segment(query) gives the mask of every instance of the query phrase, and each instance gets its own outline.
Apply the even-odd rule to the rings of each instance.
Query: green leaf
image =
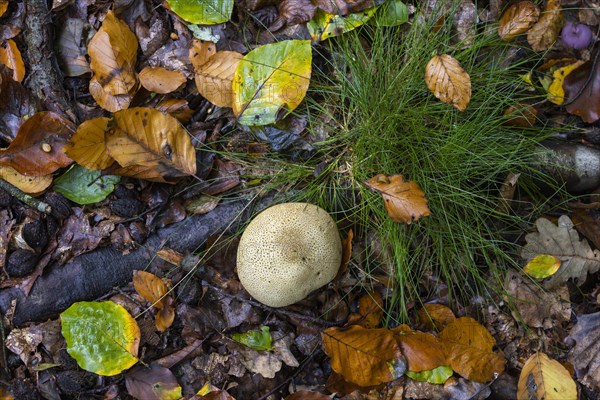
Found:
[[[539,279],[543,279],[549,277],[557,272],[561,265],[561,260],[554,256],[545,254],[538,255],[528,262],[523,271],[533,278]]]
[[[118,374],[134,365],[138,361],[137,356],[140,337],[140,330],[135,320],[122,306],[110,301],[102,302],[79,302],[72,305],[60,315],[62,327],[62,334],[66,339],[67,351],[77,362],[82,369],[104,376],[110,376]]]
[[[418,372],[406,371],[405,374],[416,381],[427,382],[434,384],[441,384],[445,383],[448,378],[453,375],[453,369],[447,366],[441,366],[431,370]]]
[[[191,23],[204,25],[217,24],[229,21],[232,13],[234,2],[233,0],[168,0],[168,5],[178,16]]]
[[[265,45],[255,49],[242,58],[236,70],[233,80],[233,91],[234,95],[233,110],[240,124],[250,126],[273,124],[277,119],[282,118],[297,107],[303,99],[310,83],[312,56],[311,43],[307,40],[288,40],[272,44]]]
[[[388,0],[378,7],[374,18],[369,21],[372,22],[377,26],[385,26],[390,27],[400,25],[408,21],[408,8],[401,0]]]
[[[364,24],[374,15],[378,7],[374,7],[358,13],[352,13],[345,17],[334,14],[330,14],[318,8],[312,19],[306,24],[311,37],[316,42],[321,41],[331,37],[338,36],[346,32],[348,32]]]
[[[101,171],[90,170],[86,168],[76,164],[66,172],[54,181],[54,190],[60,193],[70,200],[80,204],[89,204],[98,202],[104,200],[114,189],[114,187],[119,181],[121,177],[110,175],[101,176]]]
[[[252,349],[257,350],[271,350],[275,348],[272,345],[272,339],[269,330],[269,326],[261,326],[260,331],[258,330],[251,331],[244,333],[237,333],[232,335],[233,340],[242,344]]]

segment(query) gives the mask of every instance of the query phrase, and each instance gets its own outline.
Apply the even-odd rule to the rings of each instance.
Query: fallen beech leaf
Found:
[[[470,101],[471,93],[471,84],[470,77],[466,71],[461,67],[459,62],[448,54],[437,55],[428,62],[425,72],[425,80],[428,87],[434,95],[443,102],[451,104],[460,111],[465,111]]]
[[[461,376],[467,379],[477,382],[489,382],[504,371],[506,361],[502,353],[493,351],[496,342],[490,333],[474,319],[469,317],[461,317],[447,325],[445,329],[440,333],[439,337],[446,354],[446,358],[450,367]]]
[[[577,68],[564,78],[563,86],[566,103],[565,108],[568,113],[575,115],[580,116],[585,123],[592,123],[600,119],[600,62],[595,61],[600,57],[600,53],[596,51],[591,60],[587,61]]]
[[[90,204],[102,201],[113,191],[115,186],[120,180],[120,176],[104,175],[99,171],[88,169],[76,164],[55,180],[53,187],[54,190],[77,204]]]
[[[165,177],[175,178],[187,175],[194,175],[196,171],[196,162],[195,151],[190,138],[180,123],[173,117],[151,108],[134,108],[116,112],[106,134],[106,144],[108,153],[124,168],[133,167],[137,169],[138,175],[144,175],[145,179],[163,181]]]
[[[385,204],[385,208],[392,221],[410,224],[413,220],[416,221],[422,217],[430,215],[430,211],[427,206],[427,201],[424,193],[421,189],[418,184],[412,181],[404,181],[403,175],[389,175],[379,174],[365,182],[366,185],[382,194]]]
[[[107,168],[115,162],[107,153],[105,143],[105,132],[110,118],[102,117],[85,121],[79,126],[64,148],[66,155],[82,166],[94,170],[101,170]]]
[[[576,384],[565,367],[561,365],[558,361],[550,359],[546,354],[538,352],[532,355],[524,364],[519,378],[517,396],[517,400],[562,400],[571,399],[576,400],[578,396]]]
[[[540,254],[535,257],[529,261],[523,270],[527,274],[532,277],[538,279],[543,279],[548,277],[554,274],[560,268],[561,262],[557,257],[551,255],[545,254]]]
[[[383,300],[381,296],[378,292],[372,292],[362,296],[359,300],[358,311],[359,312],[350,314],[348,319],[347,326],[354,325],[360,325],[368,329],[375,328],[380,325],[384,313]]]
[[[209,101],[219,107],[232,107],[233,101],[233,91],[232,84],[235,72],[243,56],[239,53],[234,51],[219,51],[207,60],[208,61],[196,69],[195,80],[199,93]]]
[[[95,76],[91,78],[89,85],[89,92],[100,107],[110,112],[116,112],[128,108],[134,96],[130,94],[118,95],[111,95],[104,91],[100,83]]]
[[[0,165],[9,166],[24,175],[39,176],[47,175],[72,163],[71,159],[64,154],[63,147],[75,130],[72,122],[53,112],[47,111],[36,113],[22,124],[15,139],[11,142],[8,148],[0,150]]]
[[[135,270],[133,273],[133,284],[137,293],[143,297],[156,308],[161,309],[163,306],[163,299],[169,290],[169,289],[162,279],[151,273],[143,271]]]
[[[346,16],[339,15],[338,13],[329,13],[320,9],[317,9],[312,19],[307,23],[307,27],[312,40],[316,42],[324,40],[328,38],[342,35],[342,34],[353,30],[364,24],[374,16],[378,8],[372,8],[363,12],[353,13]]]
[[[556,42],[563,24],[563,17],[560,2],[560,0],[548,0],[544,11],[539,19],[528,32],[527,37],[528,42],[534,51],[543,51],[548,49]]]
[[[112,11],[108,11],[101,27],[91,40],[88,46],[88,51],[90,58],[90,66],[96,80],[107,94],[113,96],[130,94],[137,84],[137,77],[134,69],[136,61],[138,45],[136,37],[128,27],[126,23],[117,18]]]
[[[38,194],[42,192],[51,185],[53,179],[52,175],[34,176],[26,176],[21,174],[12,168],[7,166],[0,165],[0,179],[4,180],[28,194]]]
[[[453,322],[456,318],[451,309],[441,304],[425,304],[418,312],[419,321],[427,327],[428,329],[440,331],[444,329],[449,323]]]
[[[272,338],[268,326],[261,326],[259,330],[254,330],[241,333],[235,333],[232,335],[232,339],[237,342],[242,344],[254,350],[261,351],[269,351],[274,349],[274,346],[272,344]]]
[[[193,66],[195,71],[208,61],[210,57],[216,54],[216,47],[215,43],[208,41],[202,41],[198,39],[194,38],[191,46],[189,50],[189,59]]]
[[[84,26],[84,20],[77,18],[66,18],[59,35],[58,42],[58,51],[59,61],[63,71],[66,76],[79,76],[91,72],[89,64],[86,58],[86,48],[81,46]]]
[[[6,11],[8,7],[8,0],[0,0],[0,16],[2,16]]]
[[[540,9],[531,1],[528,0],[515,3],[508,7],[499,20],[498,33],[501,39],[505,41],[512,41],[518,36],[528,31],[537,21],[540,14]]]
[[[160,111],[171,115],[179,120],[183,124],[187,123],[193,117],[194,111],[190,109],[187,101],[183,99],[163,99],[157,104],[155,108]]]
[[[180,71],[173,71],[160,67],[151,67],[147,66],[139,74],[140,84],[146,89],[151,92],[162,94],[170,93],[176,90],[186,82],[186,76]]]
[[[234,4],[234,0],[166,0],[172,11],[184,20],[193,24],[206,25],[218,24],[226,22],[230,19]]]
[[[440,385],[446,383],[453,374],[455,372],[449,367],[445,366],[441,366],[430,370],[422,371],[420,372],[406,371],[406,375],[412,379],[421,382],[428,382],[433,384]]]
[[[348,233],[345,239],[342,240],[342,260],[340,268],[338,272],[338,276],[346,272],[347,269],[352,256],[352,249],[353,247],[352,242],[354,235],[352,229],[349,229]]]
[[[182,398],[182,389],[173,373],[168,369],[157,364],[153,363],[149,368],[142,366],[136,366],[126,373],[125,378],[126,387],[129,395],[137,399],[168,400],[178,400]]]
[[[0,47],[0,62],[10,68],[13,72],[13,79],[18,82],[22,82],[24,78],[25,74],[25,66],[20,52],[15,42],[11,39],[3,43]]]
[[[311,0],[282,0],[277,6],[280,18],[282,18],[289,25],[303,24],[311,20],[315,13],[317,6],[313,4]]]
[[[393,334],[390,330],[381,328],[377,329],[367,329],[356,325],[349,328],[328,328],[321,334],[325,351],[331,359],[331,366],[333,370],[341,375],[349,382],[362,386],[372,386],[391,381],[400,377],[406,371],[406,364]]]
[[[518,103],[510,106],[505,110],[504,114],[507,118],[504,124],[511,126],[527,128],[531,128],[535,125],[537,121],[538,111],[534,106],[528,104],[522,103]],[[511,176],[519,176],[520,174],[511,173],[510,177]],[[512,184],[511,188],[515,188],[516,186]]]
[[[442,345],[439,339],[431,334],[411,330],[411,331],[396,334],[396,339],[399,344],[403,354],[406,358],[408,365],[408,371],[417,372],[429,371],[439,367],[448,365]]]
[[[568,339],[576,343],[569,356],[569,361],[571,361],[577,373],[577,379],[597,393],[600,391],[600,311],[592,314],[578,315],[577,322],[570,332]]]

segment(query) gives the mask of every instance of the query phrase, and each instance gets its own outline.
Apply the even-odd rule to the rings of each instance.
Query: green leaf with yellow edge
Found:
[[[581,60],[574,63],[555,70],[552,75],[553,77],[552,83],[550,85],[547,89],[547,97],[549,101],[555,104],[560,105],[564,103],[565,97],[563,86],[564,79],[575,69],[585,62]]]
[[[406,371],[405,374],[414,380],[422,382],[428,382],[434,384],[442,384],[446,382],[446,380],[452,376],[454,371],[450,367],[446,366],[442,366],[429,370],[420,372]]]
[[[167,0],[169,7],[181,18],[191,23],[205,25],[217,24],[229,21],[232,13],[234,2],[233,0]]]
[[[240,124],[250,126],[265,125],[273,123],[295,109],[302,101],[310,84],[312,56],[311,43],[307,40],[287,40],[281,42],[265,45],[257,48],[245,55],[239,63],[235,72],[232,85],[233,89],[233,110]]]
[[[91,170],[76,164],[54,181],[53,189],[67,198],[79,204],[92,204],[104,200],[113,191],[115,186],[120,180],[120,176],[110,175],[102,175],[101,171]]]
[[[408,21],[408,8],[401,0],[388,0],[378,7],[374,17],[368,22],[378,26],[382,26],[391,27],[400,25]]]
[[[523,271],[530,276],[537,279],[543,279],[555,274],[561,265],[561,260],[554,256],[546,254],[540,254],[528,262]]]
[[[102,302],[77,302],[72,305],[60,315],[62,327],[62,334],[65,338],[69,355],[74,358],[82,369],[104,376],[116,375],[137,363],[137,355],[140,338],[140,331],[137,323],[123,307],[110,301]]]
[[[242,344],[252,349],[260,351],[263,350],[269,351],[274,349],[274,346],[272,346],[272,340],[270,332],[268,326],[261,326],[259,330],[255,330],[244,333],[237,333],[232,335],[232,339],[237,342]]]
[[[378,8],[379,7],[375,7],[356,13],[349,14],[348,16],[342,16],[334,14],[330,14],[318,8],[312,19],[307,23],[307,27],[312,40],[316,42],[325,40],[331,37],[338,36],[342,34],[353,30],[364,24],[372,18]]]

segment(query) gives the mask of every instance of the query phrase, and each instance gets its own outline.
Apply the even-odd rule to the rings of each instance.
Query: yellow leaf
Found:
[[[528,31],[535,23],[538,19],[540,14],[540,9],[531,1],[528,0],[515,3],[508,7],[499,20],[498,33],[502,40],[507,41],[512,41],[518,36]]]
[[[539,279],[543,279],[552,275],[559,269],[561,264],[561,260],[554,256],[545,254],[540,254],[528,262],[524,269],[524,272],[533,277]]]
[[[6,11],[8,7],[8,0],[0,0],[0,16],[2,16]]]
[[[94,74],[94,77],[108,95],[114,96],[130,94],[137,84],[137,77],[134,69],[137,55],[138,43],[136,37],[128,27],[126,23],[117,18],[111,10],[106,16],[101,27],[91,40],[88,47],[88,53],[90,57],[90,66]]]
[[[553,79],[550,85],[547,90],[547,97],[549,101],[555,104],[560,105],[564,103],[565,97],[563,86],[564,79],[574,70],[584,63],[583,59],[578,61],[572,64],[556,69],[553,73]]]
[[[233,97],[232,83],[236,69],[242,58],[242,54],[234,51],[219,51],[211,57],[203,65],[196,69],[195,80],[199,93],[209,101],[219,107],[232,107]]]
[[[9,166],[0,166],[0,178],[8,182],[22,191],[31,194],[38,194],[42,192],[51,185],[53,179],[52,175],[36,176],[26,176],[19,173]]]
[[[548,0],[546,7],[540,18],[537,22],[528,32],[527,39],[533,50],[538,51],[543,51],[549,49],[554,44],[558,37],[563,24],[563,17],[560,2],[560,0]]]
[[[115,161],[107,154],[105,143],[105,132],[110,118],[102,117],[85,121],[78,127],[75,133],[64,148],[65,154],[80,165],[93,170],[101,170],[109,167]]]
[[[451,104],[460,111],[465,111],[470,101],[471,93],[471,84],[470,77],[467,72],[463,69],[458,61],[449,55],[444,54],[440,56],[438,54],[428,62],[425,72],[425,80],[428,87],[434,95],[443,102]]]
[[[430,215],[430,211],[427,206],[427,201],[424,193],[421,189],[418,184],[412,181],[404,181],[403,175],[389,175],[379,174],[365,182],[366,185],[382,194],[385,204],[385,208],[388,214],[393,221],[409,224],[414,220],[416,221],[422,217]]]
[[[146,67],[140,72],[139,77],[140,81],[143,87],[149,91],[161,94],[165,94],[173,92],[186,82],[185,75],[179,71],[173,71],[160,67]]]
[[[9,39],[0,46],[0,62],[10,68],[13,72],[13,80],[20,82],[24,79],[25,73],[25,66],[20,52],[15,42],[11,39]]]
[[[518,383],[517,396],[517,400],[575,400],[578,398],[576,385],[566,368],[561,365],[558,361],[550,359],[545,353],[534,353],[525,363],[522,369]]]

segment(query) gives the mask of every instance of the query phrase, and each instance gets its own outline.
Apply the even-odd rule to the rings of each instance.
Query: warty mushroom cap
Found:
[[[336,275],[341,263],[342,253],[342,246],[338,230],[334,221],[326,211],[315,205],[307,203],[283,203],[269,208],[258,214],[245,229],[240,241],[237,254],[237,273],[244,288],[258,301],[272,307],[283,307],[297,302],[303,299],[311,292],[329,283]]]

